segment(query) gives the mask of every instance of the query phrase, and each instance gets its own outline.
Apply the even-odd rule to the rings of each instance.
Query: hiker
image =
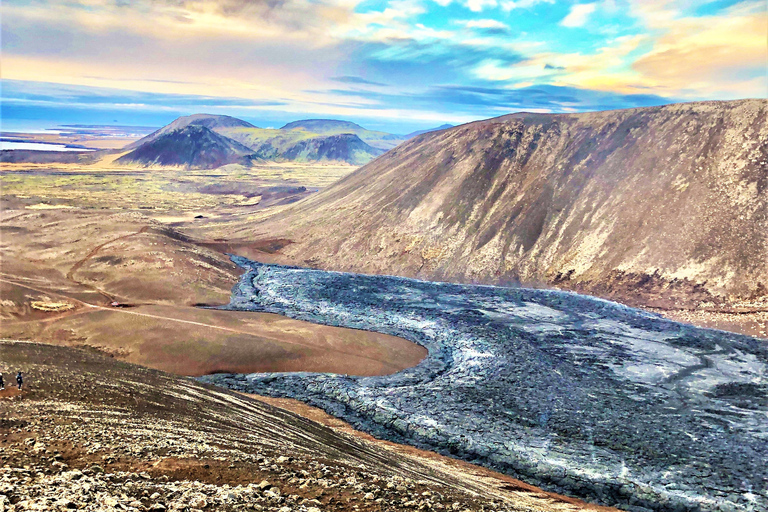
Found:
[[[0,390],[4,390],[5,389],[4,384],[3,375],[0,371]]]
[[[16,376],[16,380],[18,385],[18,389],[21,390],[22,388],[23,380],[22,373],[20,370]]]

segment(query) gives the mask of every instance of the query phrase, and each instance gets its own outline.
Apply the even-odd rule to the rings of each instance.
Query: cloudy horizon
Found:
[[[556,2],[552,0],[321,0],[78,0],[4,0],[2,4],[2,115],[4,127],[55,121],[159,125],[185,113],[204,112],[237,116],[265,127],[278,127],[288,121],[310,117],[349,119],[371,128],[401,133],[446,123],[456,124],[518,111],[575,112],[646,106],[685,101],[761,98],[768,96],[768,15],[765,1],[605,0],[590,2]]]

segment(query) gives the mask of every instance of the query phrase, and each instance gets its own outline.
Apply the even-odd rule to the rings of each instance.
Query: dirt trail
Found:
[[[116,301],[116,297],[95,286],[85,282],[76,280],[74,275],[86,262],[92,258],[102,249],[106,246],[121,240],[147,232],[150,226],[146,225],[141,228],[137,232],[131,233],[112,239],[101,244],[92,249],[85,257],[75,263],[66,274],[67,279],[81,285],[89,288],[100,294],[107,299],[110,303]]]

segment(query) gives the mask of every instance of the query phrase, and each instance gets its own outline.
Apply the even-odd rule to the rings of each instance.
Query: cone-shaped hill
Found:
[[[247,147],[233,140],[223,136],[204,126],[190,124],[181,128],[163,133],[137,147],[115,161],[119,164],[137,164],[145,167],[152,166],[174,166],[192,169],[209,169],[232,163],[248,164],[253,157],[253,151]]]
[[[163,127],[149,135],[127,146],[126,149],[134,149],[146,143],[154,140],[162,136],[189,126],[201,126],[214,131],[227,128],[257,128],[253,125],[240,119],[224,115],[198,114],[180,117],[171,123]]]
[[[357,124],[349,121],[324,119],[308,119],[291,122],[283,126],[280,130],[289,130],[300,129],[319,134],[327,134],[350,133],[358,134],[369,131]]]

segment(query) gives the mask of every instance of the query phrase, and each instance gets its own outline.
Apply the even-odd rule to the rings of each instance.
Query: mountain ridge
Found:
[[[188,162],[180,155],[175,158],[170,155],[171,147],[162,147],[157,141],[171,141],[170,135],[191,127],[204,128],[224,139],[218,142],[219,146],[229,145],[238,152],[253,154],[255,158],[280,162],[287,161],[314,162],[344,162],[354,165],[363,165],[403,141],[400,136],[368,130],[354,123],[346,121],[314,119],[297,121],[287,124],[279,130],[260,128],[234,117],[204,114],[196,114],[179,118],[149,135],[125,147],[130,153],[116,160],[121,164],[139,163],[146,165],[163,161],[182,166],[199,167],[200,163]],[[213,158],[207,165],[217,166],[218,162],[235,163],[232,158]],[[196,135],[211,139],[211,135],[197,130]],[[201,147],[211,143],[200,140],[196,143]],[[194,133],[186,130],[187,135]]]
[[[416,136],[327,189],[283,211],[248,231],[255,237],[265,227],[295,241],[283,251],[294,261],[325,269],[392,274],[448,281],[553,286],[590,293],[639,305],[697,307],[713,303],[766,300],[768,239],[768,126],[765,100],[739,100],[727,102],[702,102],[579,114],[513,114]]]
[[[453,128],[455,126],[447,123],[442,125],[428,129],[415,131],[405,135],[402,137],[408,140],[421,134],[437,131],[441,131],[447,129]]]

